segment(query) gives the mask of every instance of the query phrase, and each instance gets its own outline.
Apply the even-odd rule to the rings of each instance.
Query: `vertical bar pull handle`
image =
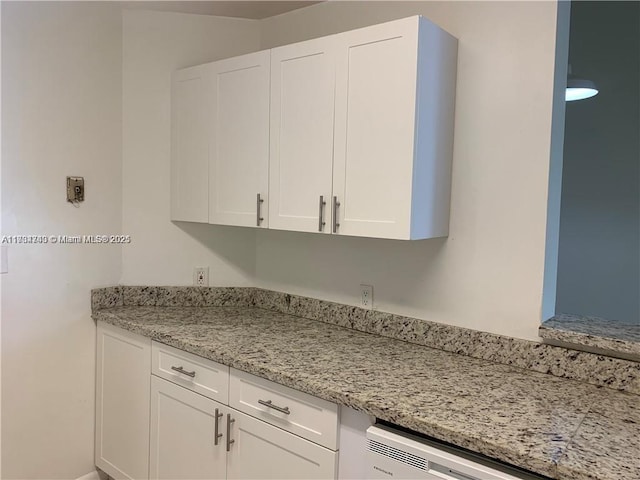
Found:
[[[262,204],[265,200],[261,198],[261,194],[259,192],[257,195],[257,201],[256,212],[257,210],[256,226],[260,226],[262,221],[265,219],[261,216],[261,208]]]
[[[215,417],[214,430],[214,444],[216,447],[219,443],[219,439],[224,435],[221,433],[219,433],[219,419],[224,415],[221,413],[219,413],[219,409],[216,408],[214,413]]]
[[[324,201],[324,196],[321,195],[319,198],[319,216],[318,231],[321,232],[323,231],[325,225],[324,216],[324,208],[326,204],[326,201]]]
[[[227,414],[227,425],[226,430],[227,436],[226,447],[226,451],[229,452],[232,444],[235,443],[235,440],[231,439],[231,424],[236,421],[234,420],[236,419],[231,418],[231,414]]]
[[[333,233],[337,233],[337,230],[340,225],[338,222],[338,207],[341,205],[339,204],[337,196],[334,196],[333,199],[332,218],[333,222],[332,231]]]

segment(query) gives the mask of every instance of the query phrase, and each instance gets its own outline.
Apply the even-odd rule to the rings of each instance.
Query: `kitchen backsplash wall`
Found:
[[[123,178],[122,191],[123,205],[122,232],[131,236],[132,242],[122,247],[122,283],[191,285],[194,266],[209,266],[211,285],[251,285],[255,267],[255,234],[252,229],[229,228],[182,222],[170,222],[169,211],[170,200],[171,76],[176,69],[221,59],[259,49],[259,24],[254,20],[138,10],[123,10]]]
[[[413,242],[390,241],[271,231],[257,231],[256,286],[358,306],[361,283],[374,285],[374,304],[382,310],[441,323],[536,341],[541,318],[554,72],[557,3],[551,2],[393,2],[328,2],[261,21],[262,49],[421,13],[459,39],[458,66],[450,234],[448,238]],[[520,86],[527,85],[526,96]]]
[[[601,386],[640,394],[640,363],[478,331],[435,323],[420,319],[403,316],[279,292],[255,288],[228,287],[224,288],[127,286],[116,286],[92,291],[91,301],[93,310],[123,306],[197,307],[216,306],[242,306],[263,308],[387,337],[485,360],[586,382]]]

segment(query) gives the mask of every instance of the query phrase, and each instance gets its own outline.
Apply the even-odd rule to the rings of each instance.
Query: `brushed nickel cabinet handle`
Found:
[[[319,199],[319,216],[318,231],[321,232],[323,231],[325,225],[324,216],[324,206],[326,205],[326,201],[324,201],[324,196],[320,196]]]
[[[271,400],[267,400],[267,401],[258,399],[258,403],[267,407],[275,410],[288,415],[291,413],[288,407],[280,407],[276,405],[273,404]]]
[[[261,208],[262,204],[265,200],[261,198],[261,194],[259,192],[257,195],[257,204],[256,208],[257,212],[256,222],[256,226],[260,226],[261,222],[265,219],[261,216]]]
[[[231,419],[231,414],[227,414],[227,431],[226,429],[227,436],[226,447],[226,451],[229,452],[232,444],[235,443],[235,440],[231,439],[231,424],[236,421],[232,417]]]
[[[219,433],[219,419],[224,415],[221,413],[219,413],[219,409],[216,408],[214,413],[215,417],[214,430],[214,445],[218,445],[219,443],[219,439],[224,435],[221,433]]]
[[[181,366],[175,367],[177,366],[171,366],[171,369],[187,376],[194,378],[196,374],[196,372],[194,371],[189,372],[184,370],[185,369]]]
[[[338,222],[338,207],[341,205],[339,204],[337,196],[334,196],[333,199],[332,217],[333,223],[332,233],[337,233],[337,230],[340,225]]]

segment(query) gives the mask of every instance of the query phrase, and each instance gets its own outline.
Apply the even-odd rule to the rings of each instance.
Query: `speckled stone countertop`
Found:
[[[596,317],[560,314],[544,322],[539,329],[539,333],[542,338],[559,341],[563,343],[581,345],[605,351],[619,353],[634,359],[640,359],[640,323],[634,324],[626,324],[619,322],[611,321]]]
[[[640,480],[640,396],[456,354],[263,309],[247,307],[183,307],[119,306],[94,311],[93,318],[118,326],[160,342],[260,376],[333,402],[351,407],[377,417],[540,474],[561,479]]]

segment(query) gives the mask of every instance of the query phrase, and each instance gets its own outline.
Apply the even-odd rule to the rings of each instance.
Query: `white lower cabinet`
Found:
[[[270,424],[205,397],[189,389],[152,375],[151,386],[150,465],[150,478],[171,480],[184,479],[236,479],[240,480],[271,479],[336,479],[338,463],[338,451],[329,449]],[[286,387],[269,382],[272,392]]]
[[[292,434],[157,377],[153,376],[151,386],[150,475],[151,479],[175,480],[180,479],[292,479],[336,479],[338,453]]]
[[[333,451],[240,412],[234,411],[232,417],[231,437],[233,441],[227,459],[227,478],[240,480],[245,479],[336,479],[338,452]]]
[[[116,327],[98,321],[97,332],[95,461],[96,466],[115,479],[148,479],[149,441],[149,420],[151,356],[151,340]]]
[[[271,479],[336,479],[338,468],[337,434],[339,426],[337,405],[269,381],[156,342],[152,342],[149,477],[155,480],[237,479],[242,480]]]
[[[225,436],[222,431],[224,419],[229,412],[228,408],[217,402],[152,375],[151,386],[150,458],[150,479],[226,479],[226,461]]]
[[[98,322],[97,339],[96,466],[113,478],[178,480],[182,479],[239,480],[274,479],[338,479],[339,440],[342,433],[337,405],[255,376],[222,365],[155,342],[113,326]],[[353,475],[358,469],[341,467],[339,471]]]

